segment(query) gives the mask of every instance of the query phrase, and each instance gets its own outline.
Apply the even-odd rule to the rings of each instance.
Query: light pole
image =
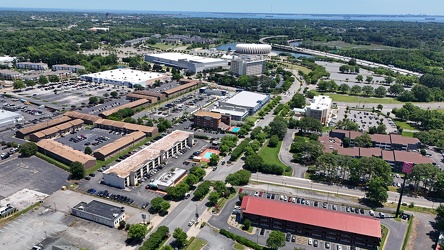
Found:
[[[198,208],[197,204],[195,204],[196,210],[196,211],[195,215],[197,219],[199,217],[198,214],[199,216],[198,212]]]

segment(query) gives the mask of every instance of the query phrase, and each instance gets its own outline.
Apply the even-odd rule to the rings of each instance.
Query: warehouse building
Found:
[[[93,115],[81,113],[76,111],[67,111],[69,112],[65,112],[64,115],[73,119],[79,119],[83,120],[85,124],[94,125],[96,121],[102,119],[101,117]]]
[[[106,118],[111,115],[119,111],[120,110],[127,108],[133,109],[135,108],[142,107],[150,103],[151,102],[145,99],[141,99],[139,100],[130,102],[105,111],[100,113],[99,116],[103,118]]]
[[[104,129],[111,130],[119,132],[131,133],[137,131],[143,132],[148,137],[158,134],[158,130],[156,127],[152,127],[141,125],[111,120],[105,119],[101,119],[96,121],[96,127]]]
[[[124,207],[119,207],[115,206],[95,200],[92,200],[90,203],[82,202],[71,208],[71,214],[78,217],[105,225],[114,228],[118,227],[120,222],[121,221],[125,220],[125,211]]]
[[[96,166],[96,160],[93,156],[87,155],[80,151],[74,149],[68,146],[62,144],[56,141],[48,139],[43,139],[36,143],[38,147],[39,152],[40,152],[65,164],[69,166],[74,162],[79,162],[86,168],[90,168]]]
[[[61,136],[72,131],[76,131],[82,127],[84,123],[83,120],[79,119],[75,119],[75,120],[70,121],[39,131],[34,133],[29,136],[29,139],[34,142],[38,142],[42,139],[49,139]]]
[[[168,187],[172,187],[176,185],[186,174],[187,170],[179,168],[175,168],[175,169],[165,173],[162,175],[157,179],[150,183],[148,185],[154,189],[162,190],[165,191]]]
[[[21,129],[16,132],[16,137],[22,139],[29,139],[29,135],[33,134],[34,133],[45,129],[54,126],[67,122],[71,120],[72,119],[66,116],[62,116],[62,117],[57,118],[28,127]]]
[[[259,110],[270,100],[270,97],[267,93],[267,95],[259,93],[246,91],[241,91],[232,97],[224,100],[220,101],[218,106],[213,109],[212,112],[227,114],[231,114],[231,120],[241,121],[250,115],[253,115]]]
[[[201,110],[194,113],[194,126],[197,127],[205,128],[209,128],[213,130],[227,130],[231,125],[231,117],[232,116],[219,113],[204,111],[205,110]]]
[[[145,61],[146,61],[158,64],[162,64],[178,68],[187,70],[194,73],[201,72],[206,69],[209,69],[221,67],[228,67],[228,63],[226,60],[215,58],[209,58],[179,53],[161,53],[157,54],[151,54],[145,55]]]
[[[108,169],[103,172],[103,182],[108,185],[122,189],[128,186],[134,186],[141,182],[141,179],[145,176],[152,170],[166,163],[168,159],[177,154],[181,150],[185,148],[191,148],[193,145],[193,134],[185,131],[176,130],[157,141],[139,151]]]
[[[255,197],[249,196],[245,196],[242,201],[241,208],[241,219],[249,219],[254,226],[278,230],[323,240],[327,240],[369,249],[375,249],[379,247],[382,235],[381,232],[381,224],[379,220],[372,217],[347,213],[309,206]]]
[[[106,160],[122,151],[131,146],[134,146],[134,144],[146,138],[146,134],[144,132],[136,131],[123,137],[116,140],[112,143],[105,145],[102,147],[98,149],[93,152],[94,157],[99,160]]]
[[[154,84],[156,80],[164,80],[168,76],[165,74],[155,72],[151,72],[141,71],[131,69],[123,68],[116,69],[102,72],[88,74],[80,76],[80,79],[85,81],[99,83],[104,83],[122,86],[132,87],[137,84],[143,86],[141,87],[146,87]]]

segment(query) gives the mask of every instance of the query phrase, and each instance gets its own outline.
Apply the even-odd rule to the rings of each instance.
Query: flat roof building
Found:
[[[241,215],[242,219],[249,219],[253,225],[291,233],[295,233],[323,240],[330,240],[350,245],[366,248],[373,249],[379,246],[382,237],[381,230],[381,224],[379,220],[372,217],[361,215],[347,213],[309,206],[249,196],[245,196],[242,201],[241,208]]]
[[[133,186],[138,184],[142,178],[152,170],[166,163],[167,159],[177,154],[181,150],[185,148],[189,148],[193,146],[193,134],[189,132],[178,130],[176,130],[157,141],[146,147],[108,169],[103,172],[103,181],[108,185],[119,188],[124,188],[127,186]]]
[[[219,102],[219,105],[212,110],[214,112],[223,113],[227,113],[231,115],[231,120],[242,120],[249,115],[253,115],[261,108],[271,99],[269,95],[253,92],[245,91],[241,91],[232,97]]]
[[[247,75],[260,75],[264,72],[265,68],[266,61],[262,57],[256,56],[247,56],[243,55],[241,56],[234,56],[231,61],[231,67],[230,69],[232,73],[238,76]]]
[[[213,130],[227,130],[231,125],[231,115],[228,115],[214,112],[210,112],[202,110],[201,110],[194,113],[194,126],[196,127],[209,128]]]
[[[1,110],[0,111],[0,126],[1,126],[18,123],[24,121],[24,117],[20,113],[8,111],[3,109]]]
[[[111,115],[119,111],[120,110],[127,108],[133,109],[134,108],[140,107],[146,105],[150,103],[151,102],[146,99],[141,99],[134,101],[124,104],[123,104],[112,109],[107,110],[100,113],[99,116],[103,118],[106,118]]]
[[[216,68],[221,67],[228,67],[228,63],[226,60],[215,58],[209,58],[179,53],[161,53],[157,54],[151,54],[145,55],[145,61],[154,63],[167,65],[187,70],[191,72],[200,72],[206,69]]]
[[[43,139],[36,143],[38,147],[39,152],[51,157],[69,166],[74,162],[79,162],[86,168],[90,168],[96,166],[96,160],[93,156],[84,154],[83,152],[74,149],[68,146],[62,144],[56,141],[48,139]]]
[[[327,96],[319,95],[321,96],[315,96],[312,101],[310,105],[306,107],[306,116],[314,118],[320,121],[323,125],[327,124],[329,119],[332,102],[331,98]]]
[[[155,72],[147,72],[124,68],[117,69],[101,72],[84,75],[80,76],[80,79],[91,82],[100,83],[104,83],[116,85],[132,87],[137,84],[146,87],[152,85],[157,80],[163,80],[168,77],[166,74]]]
[[[96,222],[100,224],[106,225],[114,228],[119,226],[119,222],[125,220],[125,211],[124,207],[119,207],[102,202],[93,199],[90,203],[82,202],[71,208],[71,214],[84,219]]]
[[[168,187],[172,187],[173,186],[186,174],[187,170],[179,168],[175,168],[174,170],[170,171],[167,172],[163,174],[157,179],[153,182],[152,181],[149,185],[154,188],[165,191]]]
[[[185,92],[194,87],[198,87],[201,83],[201,82],[197,80],[187,81],[181,80],[181,82],[186,82],[181,85],[164,91],[161,93],[163,94],[167,97],[169,97],[173,95],[178,94]]]

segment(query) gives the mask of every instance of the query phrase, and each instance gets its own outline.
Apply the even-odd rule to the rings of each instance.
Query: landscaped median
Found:
[[[284,171],[283,175],[288,176],[292,176],[292,171],[293,171],[291,167],[286,165],[279,160],[279,155],[280,149],[282,145],[282,141],[279,141],[276,147],[270,147],[269,148],[268,143],[259,151],[258,155],[262,157],[264,163],[267,164],[272,164],[277,165],[282,167]]]

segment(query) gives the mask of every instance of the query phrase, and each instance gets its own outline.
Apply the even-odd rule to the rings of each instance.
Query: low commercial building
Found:
[[[319,95],[321,96],[315,96],[313,99],[312,103],[308,106],[306,108],[306,116],[314,118],[320,121],[323,125],[327,124],[329,119],[332,102],[331,98],[327,96]]]
[[[8,125],[13,124],[19,123],[24,121],[24,118],[22,114],[5,110],[1,109],[3,110],[0,110],[0,126]]]
[[[131,108],[130,109],[141,107],[146,105],[150,103],[148,100],[144,99],[142,99],[135,101],[131,102],[121,105],[109,110],[104,111],[99,114],[100,117],[105,118],[119,111],[120,110],[127,108]]]
[[[17,62],[16,64],[16,68],[19,69],[37,70],[46,70],[48,69],[48,65],[45,63],[41,63],[23,62]]]
[[[231,125],[231,116],[229,115],[201,110],[194,113],[194,126],[196,127],[209,128],[213,130],[227,130]]]
[[[270,100],[270,96],[268,94],[264,94],[253,92],[245,91],[241,91],[232,97],[224,100],[220,101],[218,106],[211,111],[226,114],[230,114],[232,120],[241,121],[249,115],[253,115],[259,110]]]
[[[125,149],[146,138],[146,134],[143,132],[137,131],[118,139],[113,142],[102,147],[98,149],[93,152],[94,157],[99,160],[105,160],[111,157]]]
[[[105,119],[101,119],[96,121],[96,127],[115,131],[129,133],[137,131],[143,132],[148,137],[154,136],[154,135],[158,134],[158,129],[155,127],[146,126],[118,121],[111,120]]]
[[[347,213],[309,206],[249,196],[245,196],[242,201],[241,208],[241,219],[249,219],[254,226],[287,232],[322,240],[329,240],[368,249],[375,249],[379,247],[382,236],[381,231],[381,224],[379,220],[369,216],[360,215]]]
[[[201,72],[206,69],[209,69],[221,67],[228,67],[228,63],[226,60],[215,58],[209,58],[179,53],[161,53],[157,54],[151,54],[145,55],[145,61],[146,61],[158,64],[162,64],[179,68],[187,70],[194,73]]]
[[[152,170],[166,163],[168,159],[177,154],[181,150],[185,148],[189,148],[193,146],[193,134],[185,131],[176,130],[159,140],[144,148],[108,169],[103,172],[103,182],[111,186],[119,188],[124,188],[128,186],[134,186],[140,183],[141,179],[145,176]]]
[[[182,93],[190,90],[191,88],[198,87],[201,83],[200,81],[196,80],[187,81],[181,80],[181,82],[185,82],[182,85],[166,90],[162,92],[166,97],[170,97],[174,95]]]
[[[71,120],[72,119],[66,116],[61,117],[50,120],[31,126],[21,129],[16,132],[16,137],[22,139],[29,139],[29,135],[33,134],[34,133],[45,129],[54,126],[67,122]]]
[[[175,168],[175,169],[165,173],[162,175],[157,179],[150,183],[149,185],[153,188],[165,191],[168,187],[171,187],[176,185],[186,174],[187,170],[179,168]]]
[[[56,64],[58,65],[53,65],[52,68],[53,71],[64,70],[72,72],[78,72],[80,70],[85,70],[85,67],[80,65],[74,65],[60,64]]]
[[[132,101],[138,101],[136,100],[144,99],[149,101],[149,103],[153,103],[157,102],[157,98],[155,97],[144,95],[133,93],[129,93],[126,95],[126,99]]]
[[[126,46],[132,46],[140,43],[144,43],[146,41],[150,39],[150,37],[140,37],[142,38],[138,38],[130,40],[125,41],[124,44]]]
[[[79,119],[83,120],[85,124],[94,125],[97,120],[102,119],[101,117],[93,115],[81,113],[76,111],[69,111],[65,113],[64,114],[64,115],[73,119]]]
[[[234,56],[232,60],[231,61],[231,67],[230,69],[232,73],[238,76],[247,75],[262,75],[265,70],[266,61],[263,57],[259,56],[250,56],[242,55],[240,56]]]
[[[380,134],[371,134],[370,137],[373,143],[373,147],[377,147],[386,150],[397,150],[406,151],[419,150],[421,145],[420,141],[416,138],[406,137],[396,134],[390,134],[386,135]],[[338,138],[342,140],[346,137],[350,138],[350,146],[354,146],[354,139],[359,136],[363,135],[364,133],[356,131],[351,131],[335,129],[330,132],[330,136],[333,137]]]
[[[155,97],[157,100],[158,101],[165,99],[167,97],[164,94],[155,92],[151,92],[146,90],[138,90],[133,92],[135,94],[147,96],[151,97]]]
[[[68,146],[62,144],[56,141],[48,139],[43,139],[36,143],[38,147],[39,152],[40,152],[65,164],[69,166],[74,162],[79,162],[86,168],[90,168],[96,166],[96,160],[93,156],[84,154],[83,152],[74,149]]]
[[[82,127],[84,123],[83,120],[79,119],[75,119],[75,120],[70,121],[39,131],[34,133],[29,136],[29,139],[34,142],[38,142],[42,139],[49,139],[61,136],[72,131],[76,131]]]
[[[168,76],[162,73],[141,71],[130,69],[125,68],[116,69],[97,73],[88,74],[80,76],[80,79],[85,81],[99,83],[104,83],[122,86],[132,87],[137,84],[146,87],[154,84],[156,80],[164,80]]]
[[[120,221],[125,221],[125,211],[124,207],[119,207],[95,200],[92,200],[90,203],[82,202],[71,208],[71,214],[78,217],[111,227],[115,228],[119,226]]]

